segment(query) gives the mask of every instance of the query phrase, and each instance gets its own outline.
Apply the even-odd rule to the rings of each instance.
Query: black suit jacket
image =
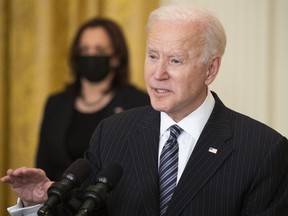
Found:
[[[288,215],[288,142],[286,138],[267,126],[248,117],[226,108],[214,92],[216,103],[213,111],[205,127],[202,132],[174,193],[167,211],[167,216],[235,216],[239,215],[278,216]],[[109,193],[107,201],[107,210],[110,216],[159,216],[158,158],[160,113],[149,107],[135,109],[115,115],[99,124],[91,140],[87,156],[94,166],[93,173],[87,181],[85,186],[92,184],[98,172],[111,162],[117,162],[123,167],[124,173],[118,185]],[[210,146],[218,150],[216,154],[209,152]]]

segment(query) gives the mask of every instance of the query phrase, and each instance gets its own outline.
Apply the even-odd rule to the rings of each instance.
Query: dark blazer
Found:
[[[213,111],[207,123],[202,132],[178,184],[167,211],[167,216],[235,216],[242,215],[281,216],[288,215],[288,142],[286,138],[264,124],[231,110],[224,106],[215,93],[213,93],[216,103]],[[92,184],[98,172],[111,162],[117,162],[123,167],[124,173],[118,185],[108,194],[107,205],[107,210],[110,216],[159,216],[158,158],[160,113],[149,107],[138,108],[115,115],[103,121],[98,126],[91,139],[89,152],[87,152],[87,158],[95,165],[93,173],[87,183]],[[216,154],[209,152],[210,146],[218,150]]]
[[[60,179],[65,169],[74,161],[67,151],[66,146],[67,146],[66,141],[67,134],[74,114],[74,104],[77,94],[73,89],[69,89],[63,92],[55,94],[49,97],[46,104],[40,131],[38,149],[36,157],[36,167],[43,168],[50,179],[55,181]],[[117,88],[115,91],[115,95],[112,101],[108,106],[110,111],[106,113],[108,115],[102,117],[105,118],[115,114],[114,111],[120,107],[124,110],[151,104],[147,94],[130,85],[126,86]],[[79,145],[84,145],[89,146],[90,137],[85,139],[88,143],[79,143]]]

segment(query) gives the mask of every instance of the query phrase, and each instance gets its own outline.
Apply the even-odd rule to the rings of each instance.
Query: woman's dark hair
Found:
[[[122,86],[128,83],[129,75],[129,55],[127,45],[122,31],[119,25],[113,21],[109,19],[103,18],[95,18],[81,25],[72,43],[70,54],[70,64],[74,78],[75,79],[72,85],[76,91],[79,91],[81,86],[79,73],[76,69],[76,65],[75,64],[77,56],[79,56],[80,49],[79,48],[80,39],[84,31],[89,28],[101,27],[105,29],[109,36],[111,41],[114,52],[113,55],[119,59],[119,66],[114,70],[115,74],[114,78],[112,82],[112,88]]]

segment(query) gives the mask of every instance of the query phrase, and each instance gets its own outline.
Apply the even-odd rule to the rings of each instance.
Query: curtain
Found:
[[[123,29],[130,49],[131,65],[131,82],[140,88],[145,89],[143,78],[143,70],[145,50],[145,26],[149,13],[158,6],[158,1],[153,0],[54,0],[0,0],[0,176],[5,175],[7,169],[23,166],[33,167],[40,123],[42,116],[45,102],[49,94],[62,89],[70,79],[68,64],[68,52],[71,41],[80,24],[95,16],[99,16],[111,18],[117,22]],[[0,215],[7,215],[6,208],[15,204],[16,198],[7,185],[0,184]]]

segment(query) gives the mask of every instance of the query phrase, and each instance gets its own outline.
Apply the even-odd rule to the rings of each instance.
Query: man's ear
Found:
[[[214,81],[218,73],[221,63],[221,57],[214,57],[208,68],[206,76],[205,84],[208,86],[209,85]]]

